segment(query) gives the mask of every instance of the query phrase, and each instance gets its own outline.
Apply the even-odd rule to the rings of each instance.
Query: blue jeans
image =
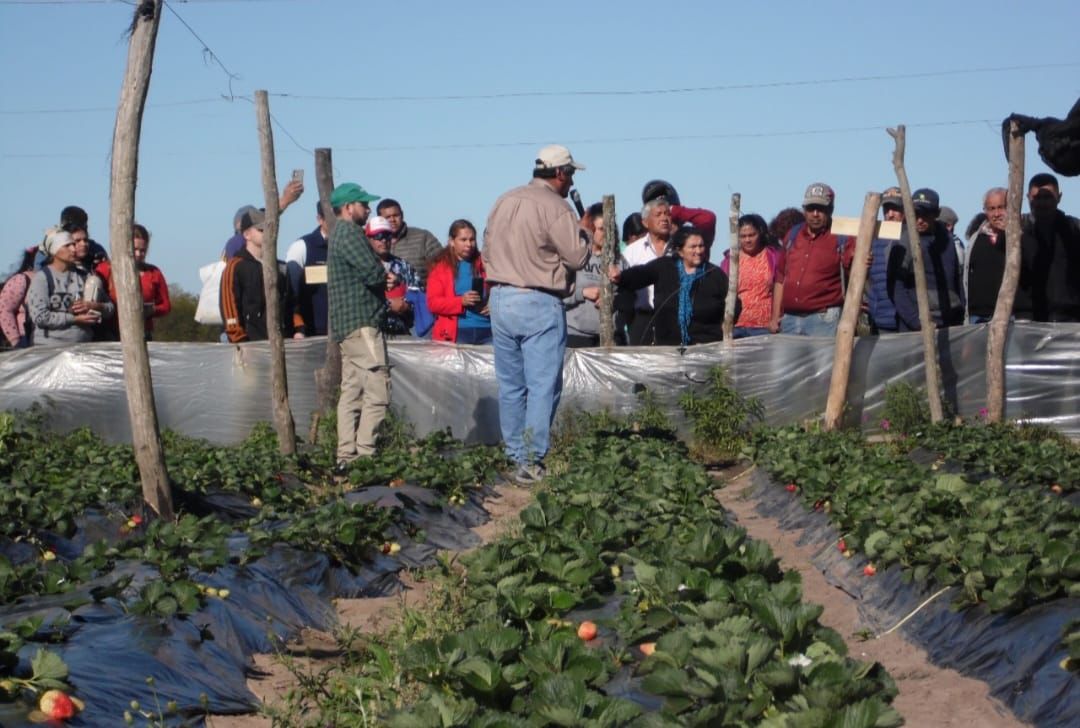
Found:
[[[810,336],[835,337],[842,307],[834,306],[817,313],[805,314],[784,314],[781,320],[781,333],[786,334]]]
[[[972,314],[969,317],[970,324],[974,325],[979,324],[988,323],[992,320],[992,316],[983,316]]]
[[[737,339],[764,335],[768,335],[770,332],[768,327],[735,327],[733,330],[733,339]]]
[[[566,335],[565,311],[561,300],[552,295],[538,291],[498,285],[492,289],[489,300],[495,370],[498,387],[500,426],[507,455],[518,464],[538,463],[548,452],[551,427],[561,394]]]

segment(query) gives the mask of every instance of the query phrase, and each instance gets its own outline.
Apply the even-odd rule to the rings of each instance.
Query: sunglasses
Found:
[[[391,242],[393,239],[393,234],[386,232],[380,232],[370,236],[371,239],[383,242]]]

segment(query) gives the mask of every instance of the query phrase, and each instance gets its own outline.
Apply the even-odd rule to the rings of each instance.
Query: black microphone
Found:
[[[571,189],[569,194],[580,218],[584,217],[586,212],[585,208],[583,205],[580,194],[576,189]]]

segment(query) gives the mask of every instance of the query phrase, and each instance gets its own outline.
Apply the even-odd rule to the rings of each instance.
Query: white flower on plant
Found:
[[[789,658],[788,663],[790,666],[799,667],[807,667],[812,664],[812,660],[802,653],[800,653]]]

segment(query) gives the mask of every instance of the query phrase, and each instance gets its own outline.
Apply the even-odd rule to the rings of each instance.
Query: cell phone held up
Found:
[[[482,309],[486,303],[486,299],[485,280],[475,275],[472,280],[471,290],[479,295],[480,298],[478,303],[473,306],[474,309],[478,311]]]
[[[292,172],[292,181],[298,183],[302,185],[304,178],[304,169],[294,169]]]

